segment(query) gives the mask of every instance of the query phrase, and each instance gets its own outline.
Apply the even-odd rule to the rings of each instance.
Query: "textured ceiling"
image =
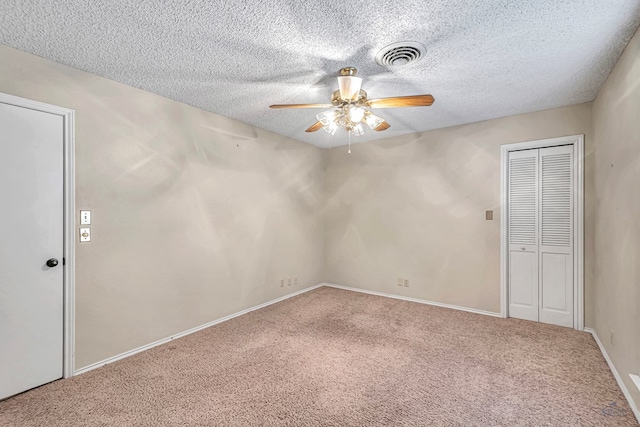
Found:
[[[199,0],[109,0],[1,0],[0,5],[0,43],[210,111],[305,142],[324,147],[346,144],[347,135],[340,131],[333,137],[321,131],[309,135],[303,131],[315,121],[315,114],[323,110],[269,110],[272,103],[326,102],[338,85],[334,77],[343,66],[356,66],[370,98],[429,93],[437,99],[432,107],[377,110],[392,125],[388,131],[353,138],[354,143],[556,107],[592,101],[640,22],[640,0],[385,0],[320,1],[266,0],[225,1]],[[418,63],[393,71],[378,66],[374,59],[378,50],[392,42],[415,40],[427,46],[427,55]]]

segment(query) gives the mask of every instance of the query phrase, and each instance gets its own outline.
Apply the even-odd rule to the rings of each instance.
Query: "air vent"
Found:
[[[405,41],[403,42],[393,43],[380,50],[376,56],[376,61],[379,65],[390,68],[397,68],[406,66],[414,63],[420,60],[426,52],[426,48],[421,43],[410,41]]]

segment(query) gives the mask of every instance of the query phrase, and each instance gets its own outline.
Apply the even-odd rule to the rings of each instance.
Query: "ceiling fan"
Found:
[[[354,76],[358,71],[353,67],[341,68],[338,80],[339,89],[332,93],[331,104],[277,104],[269,106],[274,109],[295,108],[333,108],[316,116],[318,121],[308,128],[305,132],[313,132],[323,129],[333,136],[338,128],[343,128],[350,134],[358,136],[364,134],[363,122],[375,131],[383,131],[389,128],[390,124],[384,119],[374,114],[371,110],[377,108],[391,108],[429,106],[435,101],[432,95],[416,95],[373,99],[369,100],[365,91],[361,89],[362,78]]]

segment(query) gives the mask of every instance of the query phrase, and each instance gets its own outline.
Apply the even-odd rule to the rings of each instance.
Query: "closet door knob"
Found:
[[[58,264],[59,263],[57,259],[53,258],[50,259],[46,261],[46,265],[49,267],[56,267]]]

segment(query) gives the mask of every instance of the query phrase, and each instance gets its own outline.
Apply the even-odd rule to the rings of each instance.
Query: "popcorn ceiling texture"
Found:
[[[379,111],[393,126],[383,133],[370,132],[354,141],[365,141],[592,101],[640,22],[639,0],[522,0],[454,0],[338,1],[304,2],[276,0],[251,0],[236,2],[201,0],[138,1],[112,0],[104,3],[88,0],[3,0],[0,4],[0,43],[34,54],[321,147],[344,145],[348,138],[343,131],[332,137],[322,131],[307,135],[304,130],[315,121],[316,110],[269,110],[272,103],[327,102],[337,83],[333,78],[343,66],[357,66],[370,98],[430,93],[437,99],[433,106]],[[375,64],[375,54],[389,43],[411,39],[422,43],[429,49],[424,59],[412,66],[392,72]]]

